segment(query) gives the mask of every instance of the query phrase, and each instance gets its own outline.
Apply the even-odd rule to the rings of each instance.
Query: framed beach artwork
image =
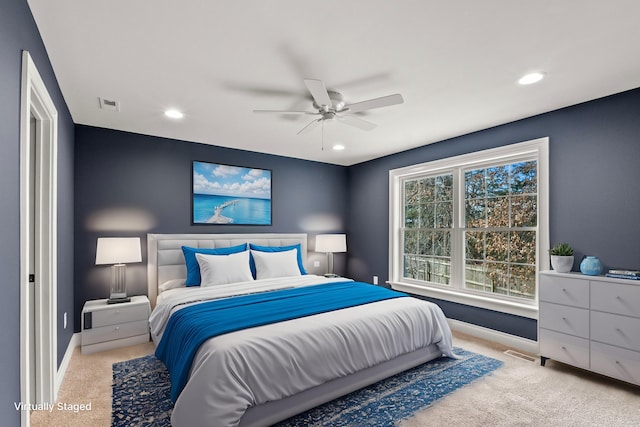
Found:
[[[271,196],[271,170],[235,166],[197,161],[192,162],[192,224],[223,225],[271,225],[272,221]]]

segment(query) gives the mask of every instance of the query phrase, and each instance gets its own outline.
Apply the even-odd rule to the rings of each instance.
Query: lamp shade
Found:
[[[334,253],[341,252],[346,252],[346,234],[323,234],[316,236],[316,244],[315,248],[316,252]]]
[[[106,264],[119,264],[139,262],[142,262],[141,251],[140,237],[135,237],[133,238],[98,238],[97,243],[96,258],[95,265]]]

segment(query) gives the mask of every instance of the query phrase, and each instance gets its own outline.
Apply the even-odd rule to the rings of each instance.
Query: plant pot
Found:
[[[571,271],[573,266],[574,260],[574,256],[562,256],[550,255],[552,268],[556,271],[560,273],[567,273]]]

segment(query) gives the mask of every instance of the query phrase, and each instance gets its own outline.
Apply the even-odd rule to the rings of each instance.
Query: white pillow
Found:
[[[254,280],[251,271],[249,261],[249,251],[242,252],[226,255],[208,255],[196,253],[196,258],[200,267],[201,279],[201,286],[203,287],[219,285],[237,282],[251,281]]]
[[[254,261],[256,269],[256,279],[263,279],[283,277],[294,276],[301,276],[300,269],[299,269],[296,248],[288,251],[273,252],[251,251]]]
[[[162,292],[172,289],[178,288],[187,286],[186,285],[186,280],[184,279],[175,279],[162,283],[158,288],[159,291]]]

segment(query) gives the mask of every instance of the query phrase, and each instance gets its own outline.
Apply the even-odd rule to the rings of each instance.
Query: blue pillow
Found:
[[[244,251],[248,248],[246,244],[242,244],[236,246],[220,248],[195,248],[186,246],[182,246],[182,250],[184,255],[187,271],[187,277],[185,283],[187,287],[196,286],[200,286],[201,282],[200,268],[195,255],[197,253],[209,255],[227,255]]]
[[[287,251],[295,249],[297,250],[297,254],[298,266],[302,275],[306,275],[307,273],[304,267],[302,260],[301,248],[301,244],[297,244],[288,246],[261,246],[249,243],[249,245],[251,250],[259,251],[264,252],[278,252]],[[250,269],[255,279],[256,276],[256,270],[255,263],[253,257],[250,257]]]

